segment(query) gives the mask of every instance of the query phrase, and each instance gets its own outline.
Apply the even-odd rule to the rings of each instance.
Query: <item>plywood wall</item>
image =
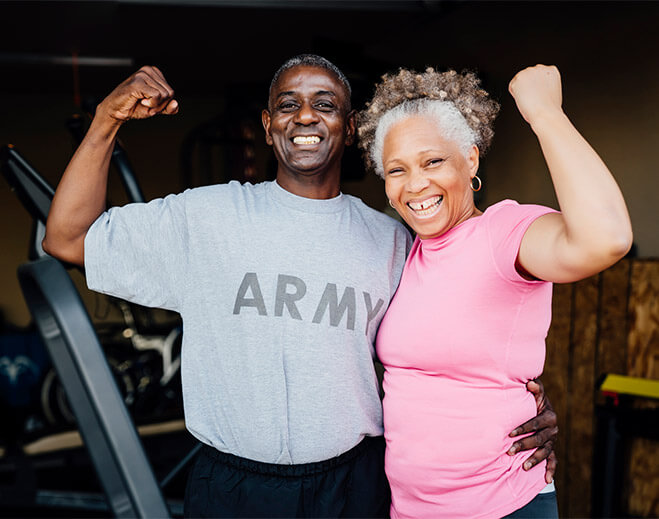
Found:
[[[597,390],[598,382],[604,374],[611,373],[659,379],[659,260],[639,260],[625,259],[601,274],[573,284],[554,285],[553,320],[547,340],[547,361],[543,380],[558,416],[560,432],[556,449],[559,461],[556,479],[561,517],[591,517],[593,456],[602,456],[593,447],[598,425],[594,413],[595,405],[603,403],[603,397]],[[659,446],[656,441],[638,438],[632,441],[627,456],[623,486],[620,490],[625,515],[638,517],[659,517]],[[640,400],[635,405],[647,407],[657,406],[657,402]]]

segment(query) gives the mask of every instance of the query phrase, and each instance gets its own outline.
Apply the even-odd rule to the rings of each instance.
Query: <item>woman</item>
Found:
[[[519,72],[508,86],[520,112],[538,138],[552,178],[561,211],[504,200],[482,211],[475,206],[472,193],[482,186],[477,174],[480,155],[485,152],[493,136],[492,123],[500,107],[479,87],[479,80],[472,74],[402,71],[396,75],[385,75],[368,107],[360,115],[360,142],[369,165],[383,178],[390,203],[417,235],[396,294],[378,331],[377,352],[384,366],[386,469],[392,490],[391,517],[503,517],[556,517],[555,493],[544,493],[543,463],[525,472],[523,455],[506,455],[512,441],[506,432],[535,414],[534,398],[525,390],[526,381],[542,373],[545,351],[544,341],[550,322],[552,282],[572,282],[590,276],[610,266],[625,255],[632,243],[631,225],[623,197],[610,172],[562,111],[561,81],[557,67],[538,65]]]

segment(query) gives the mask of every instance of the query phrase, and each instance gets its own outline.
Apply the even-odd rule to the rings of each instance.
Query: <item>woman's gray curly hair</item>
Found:
[[[373,98],[358,115],[359,147],[363,150],[366,167],[375,171],[379,176],[384,177],[382,162],[382,147],[385,135],[390,127],[397,122],[412,115],[428,116],[439,124],[446,137],[457,143],[464,155],[475,143],[481,155],[487,151],[494,135],[493,124],[499,110],[499,104],[489,96],[487,92],[480,87],[480,79],[472,72],[457,73],[454,69],[439,73],[430,67],[423,73],[401,68],[397,74],[385,74],[377,85]]]

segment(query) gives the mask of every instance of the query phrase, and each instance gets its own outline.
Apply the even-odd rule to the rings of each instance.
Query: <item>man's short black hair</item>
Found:
[[[308,66],[326,69],[332,72],[341,82],[346,90],[347,96],[347,110],[349,111],[351,107],[351,103],[350,99],[352,94],[352,90],[349,82],[347,78],[339,68],[327,59],[321,56],[313,54],[300,54],[289,59],[281,65],[274,75],[271,81],[269,91],[269,99],[275,85],[282,74],[289,69],[299,66]]]

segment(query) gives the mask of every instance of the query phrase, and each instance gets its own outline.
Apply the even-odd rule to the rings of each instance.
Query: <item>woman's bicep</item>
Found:
[[[522,270],[541,280],[559,283],[567,283],[577,281],[594,274],[602,270],[601,266],[596,262],[570,243],[564,219],[561,213],[550,213],[539,217],[530,225],[523,236],[518,254],[517,262]]]

